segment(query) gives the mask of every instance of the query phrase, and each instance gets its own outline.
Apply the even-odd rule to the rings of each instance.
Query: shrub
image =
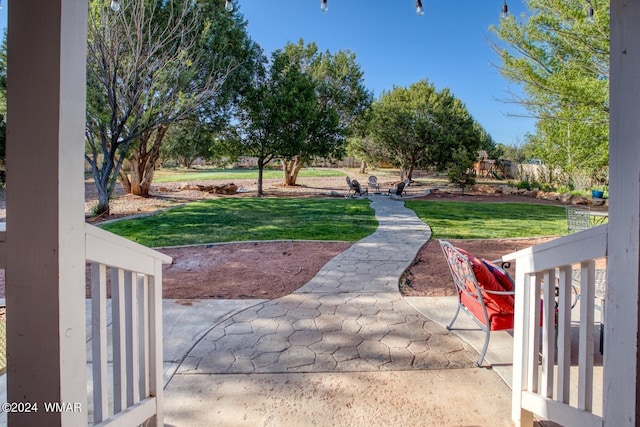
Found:
[[[469,155],[465,149],[458,149],[453,152],[452,156],[452,160],[449,164],[448,178],[451,183],[458,185],[463,193],[466,187],[470,187],[474,185],[476,181],[472,173],[473,169],[473,160]]]

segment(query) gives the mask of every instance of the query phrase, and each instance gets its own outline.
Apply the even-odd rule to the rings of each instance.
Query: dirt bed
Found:
[[[351,243],[333,243],[288,241],[269,243],[238,243],[218,245],[209,245],[160,250],[173,257],[173,263],[163,269],[163,297],[178,299],[237,298],[260,298],[271,299],[290,294],[311,279],[331,258],[350,247]]]

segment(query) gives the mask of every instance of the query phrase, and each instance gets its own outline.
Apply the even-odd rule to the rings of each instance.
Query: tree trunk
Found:
[[[259,157],[257,162],[258,166],[258,186],[257,188],[258,196],[261,197],[264,195],[263,190],[263,172],[265,164],[263,158]]]
[[[407,172],[406,178],[410,180],[410,181],[412,180],[412,176],[414,169],[414,163],[412,163],[409,168]]]
[[[367,166],[367,162],[364,160],[361,161],[360,172],[361,174],[365,174],[366,172]]]
[[[294,158],[290,160],[281,159],[283,166],[283,186],[295,186],[298,174],[304,164],[304,160],[299,157]]]
[[[153,134],[152,132],[144,133],[141,137],[137,148],[133,153],[130,159],[131,165],[131,180],[130,189],[132,194],[148,198],[155,171],[155,165],[160,156],[160,148],[167,130],[167,126],[160,126],[155,132],[155,137],[152,145],[148,148],[149,141]]]
[[[101,171],[98,167],[95,161],[87,156],[85,158],[88,160],[91,166],[95,184],[98,195],[98,204],[93,213],[94,215],[98,216],[109,215],[110,213],[109,203],[114,187],[113,183],[110,179],[113,173],[115,176],[115,171],[116,167],[113,162],[107,161]]]
[[[98,195],[98,204],[94,212],[96,216],[106,216],[110,214],[109,200],[110,198],[108,192],[103,188],[97,185]]]
[[[281,158],[281,162],[283,170],[283,185],[286,186],[291,186],[291,170],[293,165],[293,161],[289,161]]]
[[[407,174],[407,170],[404,166],[400,166],[400,179],[403,180],[404,180]]]
[[[132,193],[131,184],[131,182],[127,173],[121,168],[118,174],[118,178],[121,183],[123,186],[125,193],[129,194]]]

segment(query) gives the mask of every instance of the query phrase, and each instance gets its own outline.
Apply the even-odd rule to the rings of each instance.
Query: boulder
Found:
[[[544,194],[543,199],[545,200],[554,201],[558,200],[559,196],[559,194],[555,192],[548,192]]]
[[[484,184],[477,184],[473,186],[472,190],[476,192],[484,193],[488,194],[492,194],[496,193],[496,189],[492,186]]]
[[[199,190],[205,192],[212,192],[213,188],[213,186],[208,186],[197,184],[198,191]]]
[[[603,206],[605,203],[606,199],[600,198],[592,198],[592,205],[595,206]]]
[[[587,204],[587,199],[577,195],[575,195],[571,197],[570,202],[573,205],[582,205]]]
[[[234,183],[230,183],[228,184],[224,184],[220,186],[214,186],[209,192],[217,194],[223,194],[227,195],[234,194],[236,193],[238,189],[237,185],[233,184]]]
[[[506,195],[515,194],[519,193],[518,192],[518,190],[516,187],[508,186],[504,186],[502,189],[502,193]]]
[[[564,204],[566,204],[570,202],[572,195],[571,193],[564,193],[559,196],[558,200]]]

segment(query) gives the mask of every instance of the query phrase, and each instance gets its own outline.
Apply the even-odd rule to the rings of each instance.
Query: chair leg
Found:
[[[482,350],[481,349],[480,355],[478,359],[475,364],[478,368],[481,366],[485,356],[488,349],[489,342],[490,336],[490,330],[487,328],[481,328],[485,333],[485,338]],[[454,329],[453,326],[460,312],[461,305],[462,304],[458,303],[456,311],[452,320],[448,326],[447,325],[447,330],[451,330]]]
[[[453,325],[455,322],[458,316],[460,311],[461,305],[459,302],[457,305],[457,308],[452,320],[451,321],[449,325],[447,326],[447,330],[451,330]]]
[[[487,327],[487,329],[485,329],[485,339],[483,347],[479,357],[476,363],[477,368],[478,367],[482,366],[482,361],[483,363],[488,348],[490,337],[490,331]]]

